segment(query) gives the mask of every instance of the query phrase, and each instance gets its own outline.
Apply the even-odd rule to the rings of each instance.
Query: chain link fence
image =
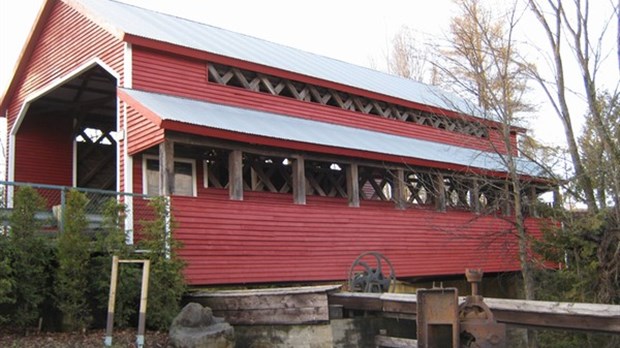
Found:
[[[0,202],[0,219],[2,223],[2,232],[6,233],[10,225],[10,215],[14,205],[13,199],[17,191],[24,187],[33,187],[45,201],[44,209],[36,213],[35,217],[41,224],[42,232],[53,235],[63,232],[64,220],[63,213],[67,200],[67,194],[72,190],[83,193],[87,199],[85,211],[88,224],[87,231],[92,233],[103,230],[104,212],[107,201],[112,200],[124,204],[126,208],[121,227],[125,229],[128,243],[133,243],[133,237],[134,231],[139,232],[142,221],[152,220],[154,216],[154,211],[149,205],[149,196],[141,194],[119,192],[94,189],[30,183],[0,181],[0,193],[2,198]]]

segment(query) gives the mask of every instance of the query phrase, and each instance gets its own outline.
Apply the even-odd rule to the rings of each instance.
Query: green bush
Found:
[[[124,226],[123,222],[126,214],[126,206],[112,197],[105,204],[103,210],[103,227],[101,232],[97,233],[92,251],[90,273],[90,283],[89,296],[93,301],[93,308],[102,318],[107,315],[109,295],[112,256],[116,255],[123,259],[132,258],[133,247],[126,244]],[[125,265],[119,269],[115,306],[115,318],[114,322],[117,327],[125,327],[130,324],[130,320],[138,312],[141,272],[139,268]]]
[[[88,201],[85,195],[72,189],[67,195],[66,204],[62,213],[64,229],[59,235],[57,248],[58,268],[56,273],[55,290],[56,305],[62,314],[63,320],[62,325],[64,330],[75,330],[88,328],[91,322],[91,312],[87,296],[90,254],[90,247],[88,238],[84,233],[89,224],[86,218],[85,207]]]
[[[8,237],[8,242],[11,253],[8,257],[10,261],[10,267],[13,271],[13,288],[10,293],[13,301],[11,320],[13,324],[21,328],[25,328],[33,324],[41,317],[40,308],[45,299],[50,296],[51,290],[47,285],[49,274],[48,269],[52,260],[52,253],[49,243],[40,233],[42,222],[36,218],[36,213],[45,210],[45,202],[35,189],[28,187],[20,187],[15,193],[13,209],[9,219],[11,228]]]
[[[55,240],[42,237],[41,229],[42,223],[35,214],[46,209],[45,203],[34,189],[25,187],[16,191],[13,211],[9,218],[11,227],[10,233],[0,234],[0,324],[10,322],[25,328],[34,324],[40,317],[61,314],[63,330],[84,330],[95,324],[103,324],[106,316],[109,297],[110,273],[113,255],[126,259],[141,259],[148,258],[151,262],[147,316],[147,325],[152,328],[166,329],[179,311],[181,298],[186,288],[182,273],[184,265],[177,255],[177,251],[180,246],[173,237],[174,221],[167,212],[165,198],[155,198],[150,202],[154,212],[154,219],[142,223],[139,248],[147,251],[137,253],[135,246],[126,244],[124,222],[126,207],[113,199],[105,204],[102,229],[92,239],[88,232],[88,223],[85,211],[88,201],[85,195],[74,190],[67,193],[65,206],[62,212],[63,229]],[[139,264],[123,264],[119,270],[115,314],[115,325],[121,327],[135,325],[139,306],[142,270]]]
[[[12,264],[13,252],[11,243],[9,243],[8,235],[0,235],[0,324],[2,324],[10,321],[11,317],[8,309],[13,307],[9,306],[15,303],[15,299],[12,293],[15,287],[15,279]]]
[[[139,245],[147,251],[146,255],[151,261],[148,301],[147,318],[146,322],[148,326],[157,329],[166,329],[180,310],[180,304],[182,296],[186,289],[182,272],[185,264],[177,255],[177,251],[181,246],[173,236],[175,223],[171,213],[167,215],[167,200],[163,197],[158,197],[149,202],[155,213],[155,218],[144,223],[143,239]]]

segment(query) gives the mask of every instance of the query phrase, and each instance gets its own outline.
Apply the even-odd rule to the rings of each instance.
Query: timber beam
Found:
[[[488,298],[484,298],[484,301],[493,313],[497,322],[513,325],[534,327],[590,331],[620,334],[620,305],[556,302]],[[380,313],[387,316],[397,316],[401,318],[415,319],[417,311],[417,296],[412,294],[395,294],[389,293],[379,294],[338,292],[340,293],[330,293],[328,297],[330,306],[342,306],[344,310],[356,310]],[[459,297],[459,303],[463,302],[465,297]]]

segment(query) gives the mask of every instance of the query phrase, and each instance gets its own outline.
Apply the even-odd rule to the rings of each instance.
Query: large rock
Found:
[[[197,303],[188,303],[182,310],[173,321],[169,331],[169,340],[168,347],[173,348],[231,348],[235,347],[234,329],[231,325],[225,322],[223,318],[214,317],[210,308],[201,305]]]

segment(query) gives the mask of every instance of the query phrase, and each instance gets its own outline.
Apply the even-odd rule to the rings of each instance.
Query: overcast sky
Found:
[[[385,61],[392,37],[404,25],[413,29],[419,36],[443,38],[448,31],[450,19],[457,13],[452,0],[415,1],[411,0],[315,0],[308,2],[285,0],[229,0],[223,1],[201,0],[121,0],[135,5],[191,19],[352,63],[385,70]],[[9,82],[17,59],[43,0],[22,0],[12,1],[0,0],[0,93],[4,93]],[[559,125],[543,107],[535,124],[530,124],[536,131],[536,136],[550,142],[560,142],[562,137]],[[541,39],[541,32],[535,28],[536,23],[532,23],[530,32],[525,32],[524,41],[533,41]],[[617,83],[618,77],[616,69],[612,83]],[[598,0],[602,2],[611,0]]]

